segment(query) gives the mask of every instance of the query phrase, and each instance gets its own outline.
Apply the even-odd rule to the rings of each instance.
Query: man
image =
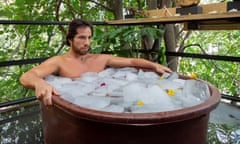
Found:
[[[83,73],[88,72],[99,72],[103,70],[107,67],[135,67],[147,69],[161,73],[167,72],[169,73],[173,72],[170,69],[159,64],[148,61],[143,59],[115,57],[111,55],[101,54],[89,54],[88,52],[90,48],[90,41],[92,37],[93,33],[93,28],[91,24],[83,20],[77,19],[69,23],[69,28],[67,38],[67,45],[70,46],[70,50],[66,54],[59,56],[55,56],[48,59],[39,65],[33,68],[21,76],[20,81],[24,87],[34,89],[37,99],[41,100],[45,105],[52,105],[52,95],[60,96],[60,93],[51,85],[47,83],[43,78],[51,74],[59,75],[63,77],[74,78],[80,77]]]

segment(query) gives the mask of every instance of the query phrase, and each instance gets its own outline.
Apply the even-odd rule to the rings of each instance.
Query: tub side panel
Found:
[[[79,117],[66,113],[55,107],[46,108],[46,107],[42,105],[41,108],[43,123],[44,136],[45,144],[70,144],[95,144],[99,143],[106,144],[157,144],[161,143],[166,144],[174,144],[178,143],[183,144],[206,144],[207,138],[207,131],[209,116],[209,114],[203,115],[196,118],[178,122],[164,124],[152,125],[134,125],[126,123],[124,124],[120,124],[97,122],[79,118]]]

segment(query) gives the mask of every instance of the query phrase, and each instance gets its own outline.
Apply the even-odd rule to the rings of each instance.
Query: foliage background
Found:
[[[116,11],[115,3],[122,2],[119,6],[123,12],[122,14],[126,12],[126,7],[133,6],[139,9],[148,9],[150,0],[122,0],[115,0],[114,2],[110,0],[70,0],[47,1],[41,0],[37,1],[31,0],[0,0],[0,18],[4,20],[18,20],[41,21],[45,21],[68,22],[75,18],[82,18],[94,22],[114,19],[123,16]],[[67,25],[20,25],[0,24],[0,38],[1,42],[0,47],[0,62],[25,59],[50,57],[57,54],[62,54],[68,50],[65,44],[65,38]],[[150,59],[151,57],[145,53],[141,53],[143,45],[141,40],[143,36],[147,36],[153,39],[160,39],[159,46],[156,52],[150,53],[150,55],[157,54],[155,61],[168,65],[164,52],[168,49],[164,39],[164,26],[159,30],[154,26],[150,27],[134,26],[121,27],[117,26],[100,26],[95,26],[95,34],[92,43],[92,53],[98,53],[110,51],[115,55],[130,57],[142,57]],[[196,73],[198,77],[211,83],[217,86],[220,90],[223,93],[235,96],[239,96],[240,92],[240,72],[239,63],[235,62],[216,61],[188,58],[179,58],[177,70],[179,73],[186,74]],[[179,30],[180,33],[176,42],[176,52],[183,45],[198,44],[202,47],[191,46],[184,49],[184,52],[195,53],[201,53],[221,55],[226,55],[240,57],[240,51],[239,47],[240,43],[240,31],[192,31],[188,32]],[[0,68],[0,102],[4,102],[26,97],[35,95],[32,91],[22,88],[18,80],[20,75],[37,64],[30,64],[28,65],[23,65]],[[215,2],[220,2],[218,1],[205,0],[204,3]],[[174,6],[175,1],[166,1],[171,3]],[[167,2],[163,0],[159,3]]]

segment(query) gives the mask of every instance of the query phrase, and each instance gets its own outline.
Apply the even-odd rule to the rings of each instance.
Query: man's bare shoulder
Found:
[[[63,56],[55,56],[51,57],[44,61],[43,63],[53,63],[62,61],[64,59]]]

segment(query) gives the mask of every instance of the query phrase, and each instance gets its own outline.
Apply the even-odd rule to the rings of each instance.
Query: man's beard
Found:
[[[77,49],[76,47],[73,47],[73,51],[78,54],[81,55],[85,55],[90,51],[91,47],[89,46],[90,47],[86,46],[83,48],[88,48],[88,51],[81,51],[81,49]]]

